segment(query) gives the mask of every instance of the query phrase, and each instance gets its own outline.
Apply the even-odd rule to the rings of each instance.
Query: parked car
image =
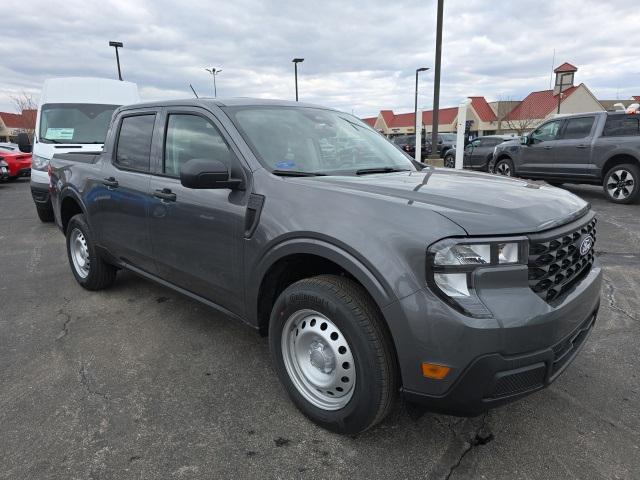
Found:
[[[393,137],[391,141],[412,157],[415,157],[415,135],[400,135],[400,136]],[[421,152],[421,158],[425,158],[431,154],[431,144],[423,135],[421,138],[422,151]]]
[[[596,112],[584,114],[575,114],[549,120],[521,139],[521,142],[505,142],[497,147],[490,166],[490,170],[502,175],[541,179],[553,184],[571,183],[602,184],[606,198],[615,203],[632,203],[640,200],[640,114],[631,114],[623,112]]]
[[[451,148],[456,148],[457,136],[455,133],[443,133],[438,135],[438,143],[437,150],[441,158],[444,158],[447,153]]]
[[[463,164],[464,168],[475,170],[488,171],[489,162],[493,159],[495,147],[503,142],[513,140],[514,136],[500,135],[479,136],[465,147],[463,158]],[[456,149],[452,148],[444,155],[444,163],[445,167],[454,168],[455,164]]]
[[[49,79],[45,81],[39,99],[33,148],[33,162],[31,178],[31,191],[39,219],[43,222],[53,222],[53,214],[49,194],[49,179],[47,173],[49,162],[54,153],[77,152],[97,152],[101,151],[111,117],[114,110],[121,105],[139,102],[137,85],[130,82],[99,78],[70,77]]]
[[[2,160],[0,160],[0,181],[4,181],[4,180],[8,179],[8,165],[6,161]]]
[[[525,396],[554,382],[576,356],[594,324],[600,300],[601,267],[594,255],[595,217],[588,203],[564,190],[504,177],[428,167],[420,170],[396,147],[353,115],[297,102],[250,99],[192,99],[125,106],[115,111],[102,154],[63,154],[52,157],[50,172],[55,221],[64,234],[71,271],[81,287],[95,291],[114,283],[118,269],[126,269],[199,301],[268,335],[275,370],[296,407],[318,424],[337,433],[357,434],[381,421],[390,410],[398,393],[435,411],[470,416]],[[220,384],[219,390],[237,387]]]
[[[8,166],[8,173],[7,178],[9,181],[13,181],[21,177],[28,177],[31,173],[31,161],[32,157],[30,153],[26,153],[22,152],[17,144],[9,143],[0,143],[0,160],[4,160]]]

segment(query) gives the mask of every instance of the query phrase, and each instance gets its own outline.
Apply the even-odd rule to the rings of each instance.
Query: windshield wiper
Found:
[[[355,171],[356,175],[376,174],[379,173],[390,173],[399,172],[412,171],[408,169],[403,169],[391,167],[378,167],[374,168],[360,169]]]
[[[302,177],[322,176],[326,176],[326,174],[322,173],[310,172],[294,170],[274,170],[270,171],[275,175],[281,176]]]
[[[58,144],[62,143],[61,141],[53,139],[51,139],[44,137],[40,137],[41,142],[42,141],[45,141],[45,143],[53,143]]]

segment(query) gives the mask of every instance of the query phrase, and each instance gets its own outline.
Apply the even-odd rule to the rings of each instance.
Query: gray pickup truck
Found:
[[[490,171],[504,175],[545,180],[552,184],[579,183],[602,185],[607,199],[616,203],[632,203],[640,201],[640,113],[629,114],[622,112],[597,112],[559,117],[546,122],[518,141],[509,141],[497,146],[489,167]]]
[[[354,116],[333,110],[294,102],[243,99],[227,100],[192,100],[124,106],[115,111],[101,154],[55,154],[49,168],[55,221],[64,233],[71,271],[80,285],[89,290],[105,289],[114,282],[118,269],[127,269],[203,303],[268,335],[275,369],[288,394],[300,410],[319,425],[336,432],[351,434],[363,431],[385,418],[399,393],[435,411],[461,415],[475,415],[550,385],[573,360],[593,327],[600,302],[601,269],[594,254],[596,219],[588,204],[569,192],[520,180],[472,172],[416,167],[401,151]]]

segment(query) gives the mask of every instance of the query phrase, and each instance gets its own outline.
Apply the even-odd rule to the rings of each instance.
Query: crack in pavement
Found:
[[[623,308],[617,305],[615,298],[616,289],[613,283],[607,278],[603,275],[603,281],[605,285],[606,289],[605,295],[609,303],[609,307],[614,310],[624,315],[630,319],[636,321],[640,320],[640,319],[628,312]]]
[[[108,400],[108,395],[105,393],[91,388],[87,373],[86,365],[82,364],[78,373],[80,382],[84,387],[87,392],[92,395],[96,395],[104,399],[104,400]]]
[[[71,315],[69,313],[65,312],[61,309],[60,309],[58,313],[59,316],[67,317],[66,318],[63,323],[62,328],[62,329],[56,338],[56,340],[60,340],[61,339],[69,333],[68,327],[72,319]]]
[[[487,425],[489,412],[485,412],[478,426],[474,428],[474,419],[467,419],[462,422],[452,425],[442,421],[436,417],[433,418],[441,425],[446,425],[453,434],[453,438],[445,452],[435,466],[428,478],[432,480],[440,479],[445,480],[450,480],[462,463],[463,460],[471,451],[480,446],[485,445],[494,439],[494,435],[489,430]],[[455,428],[453,428],[461,423],[464,425],[459,433],[456,433]],[[462,449],[460,444],[462,441]]]

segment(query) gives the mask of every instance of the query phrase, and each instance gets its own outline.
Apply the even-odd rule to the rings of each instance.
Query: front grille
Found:
[[[531,235],[528,263],[529,284],[531,289],[545,301],[550,302],[557,300],[589,272],[594,260],[594,246],[584,256],[580,252],[581,245],[587,234],[591,236],[595,246],[596,234],[596,220],[593,215],[584,223],[563,228],[544,234]]]

